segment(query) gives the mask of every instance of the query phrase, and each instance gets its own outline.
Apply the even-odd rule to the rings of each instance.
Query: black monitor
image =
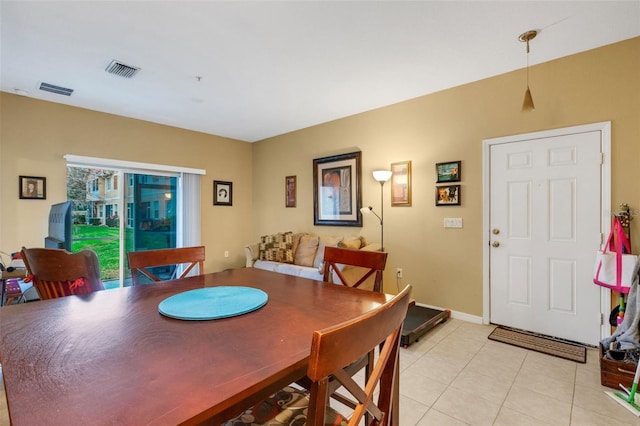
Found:
[[[48,235],[45,239],[45,248],[57,248],[64,249],[71,252],[72,246],[72,227],[73,223],[72,218],[72,205],[71,201],[68,201],[52,205],[49,214],[48,231]]]

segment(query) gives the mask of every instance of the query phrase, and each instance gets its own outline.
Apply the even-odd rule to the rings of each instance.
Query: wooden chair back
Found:
[[[28,274],[27,280],[31,279],[41,299],[49,299],[73,295],[86,294],[104,289],[100,276],[100,266],[97,254],[92,250],[86,248],[74,254],[62,249],[40,248],[28,248],[23,247],[21,253],[22,258],[25,264]]]
[[[324,260],[323,281],[333,281],[335,275],[339,281],[337,284],[353,287],[360,287],[369,277],[374,276],[373,291],[382,292],[382,276],[386,265],[387,253],[378,251],[369,251],[331,247],[325,247]],[[349,282],[348,278],[346,278],[340,265],[348,265],[362,268],[363,274],[360,278],[356,278],[355,282]]]
[[[367,412],[374,418],[370,424],[383,425],[390,424],[392,410],[398,409],[394,404],[394,388],[397,384],[397,375],[398,351],[403,323],[406,316],[410,298],[411,287],[407,286],[397,295],[381,306],[359,317],[313,333],[310,359],[307,374],[312,383],[308,412],[307,425],[318,426],[323,425],[329,397],[329,382],[336,379],[358,402],[348,424],[358,425]],[[378,346],[380,350],[371,375],[367,380],[364,387],[359,386],[349,372],[344,371],[353,361],[366,355]],[[378,395],[377,402],[374,398],[374,392]]]
[[[162,279],[148,269],[163,266],[172,266],[185,265],[185,267],[180,275],[172,277],[172,279],[185,278],[196,265],[199,267],[199,274],[202,275],[204,271],[205,249],[204,245],[191,247],[163,249],[129,252],[127,254],[129,265],[131,272],[133,285],[140,285],[140,281],[141,275],[145,276],[153,281],[162,281]]]

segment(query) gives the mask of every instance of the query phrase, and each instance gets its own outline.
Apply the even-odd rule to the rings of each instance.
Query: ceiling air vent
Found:
[[[126,78],[132,78],[140,69],[140,68],[127,65],[117,61],[113,60],[107,67],[105,71],[111,74],[117,75]]]
[[[66,96],[70,96],[73,92],[73,89],[71,89],[54,85],[48,83],[42,82],[40,85],[39,89],[45,91]]]

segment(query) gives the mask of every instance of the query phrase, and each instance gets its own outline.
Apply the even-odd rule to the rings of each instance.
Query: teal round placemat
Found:
[[[158,305],[158,309],[161,314],[169,317],[184,320],[210,320],[231,317],[244,314],[258,309],[267,303],[268,295],[264,291],[249,287],[226,286],[202,288],[188,291],[171,296],[164,300]]]

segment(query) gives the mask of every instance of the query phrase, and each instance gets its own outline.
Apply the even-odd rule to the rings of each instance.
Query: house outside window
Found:
[[[127,203],[127,228],[132,229],[133,229],[134,225],[134,203]]]

